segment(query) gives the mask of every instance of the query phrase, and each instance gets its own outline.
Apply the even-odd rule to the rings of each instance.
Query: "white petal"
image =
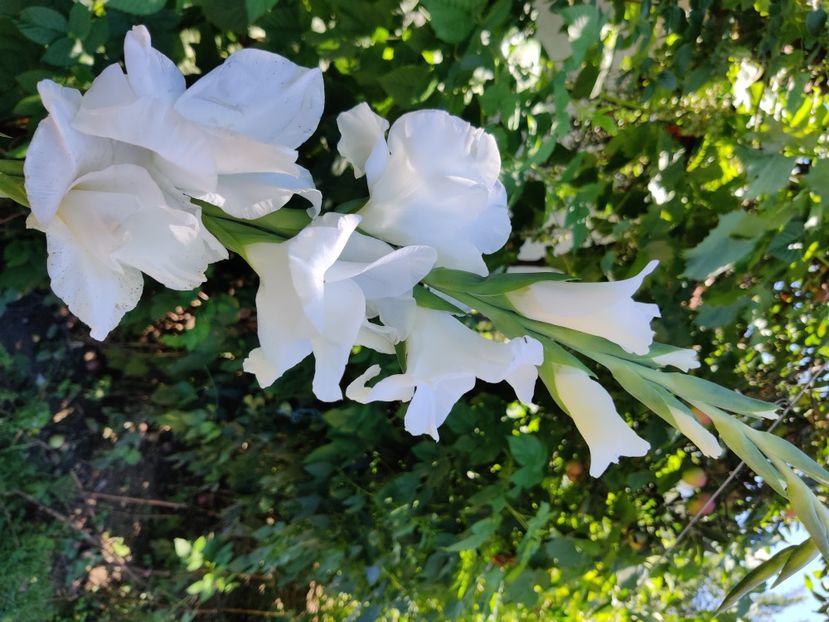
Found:
[[[144,279],[139,271],[131,268],[121,268],[111,262],[102,262],[95,253],[89,252],[82,238],[59,218],[55,218],[44,229],[47,236],[47,268],[54,293],[65,302],[72,313],[91,328],[91,337],[101,341],[118,324],[126,312],[134,308],[140,299]]]
[[[370,263],[338,261],[329,272],[328,281],[334,281],[344,278],[351,278],[359,285],[368,299],[392,298],[411,293],[413,287],[431,271],[436,259],[436,254],[433,248],[425,246],[409,246],[392,252]]]
[[[99,173],[90,174],[84,178],[87,189],[114,197],[125,190],[129,190],[130,198],[138,203],[137,209],[121,224],[125,233],[123,245],[112,253],[112,258],[122,264],[134,267],[149,275],[167,287],[178,290],[193,289],[206,280],[205,271],[209,263],[218,259],[215,247],[211,246],[212,238],[195,214],[169,206],[165,196],[146,170],[136,165],[113,165]]]
[[[495,383],[506,379],[522,367],[534,368],[542,362],[543,354],[537,341],[528,338],[499,343],[485,338],[446,312],[418,307],[412,335],[407,343],[407,372],[419,379],[424,379],[451,376],[461,371],[472,374],[485,381]]]
[[[669,351],[652,357],[653,362],[661,366],[666,366],[670,365],[685,372],[691,369],[695,369],[700,367],[697,352],[692,349],[672,349]]]
[[[183,118],[167,103],[161,100],[138,96],[132,89],[126,77],[117,65],[111,65],[98,76],[84,96],[73,122],[74,128],[87,134],[108,138],[145,148],[156,153],[161,161],[161,169],[183,189],[195,192],[205,192],[213,190],[216,184],[216,165],[211,153],[210,144],[204,132],[196,125]]]
[[[635,277],[621,281],[602,283],[578,283],[543,281],[509,293],[507,297],[519,312],[531,319],[569,328],[608,339],[630,352],[642,355],[648,354],[654,334],[650,327],[651,320],[660,315],[657,305],[636,302],[631,297],[640,286],[644,278],[654,270],[658,262],[652,261]]]
[[[513,357],[510,368],[506,373],[504,378],[514,389],[519,400],[527,404],[531,404],[538,375],[537,367],[543,363],[543,347],[540,342],[533,338],[525,336],[508,341],[512,351]]]
[[[318,336],[311,339],[316,363],[312,390],[321,401],[337,401],[343,397],[339,386],[352,348],[356,341],[365,317],[365,300],[359,287],[349,280],[326,285],[325,294],[325,321],[323,329]]]
[[[322,76],[320,70],[303,68],[276,54],[257,49],[244,49],[234,53],[222,64],[197,81],[177,102],[176,107],[181,114],[198,123],[243,134],[258,141],[295,148],[307,140],[316,129],[323,111],[324,99]]]
[[[253,268],[260,276],[260,284],[256,298],[258,334],[261,347],[253,350],[242,366],[244,370],[255,374],[259,383],[263,388],[269,386],[286,371],[301,361],[313,351],[309,335],[313,333],[306,318],[302,304],[295,291],[289,268],[288,245],[284,244],[254,244],[246,248],[246,255]]]
[[[212,192],[200,194],[196,197],[215,205],[234,217],[248,219],[260,218],[281,208],[296,194],[310,201],[309,215],[316,216],[321,209],[322,195],[315,187],[309,172],[303,168],[297,166],[299,177],[276,173],[258,173],[219,175],[217,188]]]
[[[395,354],[395,344],[400,341],[397,330],[393,327],[383,326],[365,320],[358,333],[355,345],[367,347],[377,352],[387,354]]]
[[[280,173],[295,177],[299,176],[301,170],[310,177],[309,173],[295,163],[298,155],[295,150],[283,146],[259,142],[246,136],[219,129],[205,128],[205,134],[209,140],[211,152],[216,162],[218,173],[223,174],[246,173]]]
[[[556,391],[564,409],[573,419],[579,431],[589,446],[591,458],[590,473],[594,478],[602,474],[610,463],[616,463],[621,456],[642,456],[646,454],[650,446],[631,429],[619,415],[611,397],[601,385],[593,380],[584,371],[568,366],[555,366],[553,377]]]
[[[381,370],[379,365],[372,365],[346,388],[346,395],[348,399],[362,403],[369,403],[375,401],[407,401],[411,399],[414,393],[414,385],[409,375],[397,374],[385,378],[370,388],[366,386],[366,383],[379,375]]]
[[[463,395],[475,386],[475,377],[470,374],[457,374],[442,378],[433,383],[418,384],[413,397],[408,407],[404,420],[404,426],[406,431],[415,436],[426,434],[430,435],[435,441],[439,441],[438,429],[449,415],[453,406]]]
[[[41,223],[46,224],[54,217],[62,198],[78,176],[112,163],[113,154],[111,142],[82,134],[70,127],[81,101],[81,94],[76,90],[62,87],[51,81],[45,80],[38,83],[38,91],[50,115],[39,124],[28,149],[24,165],[25,185],[31,208]]]
[[[372,111],[368,104],[362,103],[349,110],[337,115],[337,125],[341,135],[337,148],[339,153],[353,166],[355,177],[359,178],[365,174],[366,163],[375,148],[386,149],[384,135],[389,128],[389,122]]]
[[[360,220],[358,216],[328,213],[314,221],[289,242],[289,264],[293,285],[303,306],[304,312],[308,319],[321,333],[324,329],[325,321],[325,311],[324,298],[326,273],[341,254],[350,236],[356,228]]]
[[[125,63],[131,87],[137,95],[141,96],[161,99],[171,103],[175,101],[185,90],[185,80],[183,75],[172,61],[152,47],[150,33],[144,25],[135,26],[125,35],[124,50]]]
[[[413,329],[417,311],[417,307],[413,295],[390,298],[375,299],[368,302],[367,307],[371,312],[376,312],[384,326],[388,329],[388,336],[392,339],[392,343],[395,344],[408,338]]]
[[[497,145],[493,137],[482,129],[473,127],[467,122],[442,110],[422,110],[404,114],[390,128],[388,138],[389,149],[392,154],[403,150],[412,166],[425,175],[451,177],[468,180],[486,185],[494,184],[498,179],[501,163]]]

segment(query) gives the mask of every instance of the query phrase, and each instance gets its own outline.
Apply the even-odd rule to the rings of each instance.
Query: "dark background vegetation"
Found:
[[[0,208],[0,613],[2,621],[355,620],[708,620],[721,595],[754,563],[752,555],[778,542],[792,517],[782,500],[744,469],[677,548],[662,554],[739,461],[731,454],[711,461],[603,378],[621,411],[653,446],[647,458],[624,460],[596,481],[587,475],[588,450],[571,421],[539,389],[537,410],[517,405],[504,386],[481,385],[453,410],[439,444],[405,434],[397,405],[320,404],[311,398],[309,360],[264,392],[240,367],[255,342],[254,276],[238,257],[216,265],[201,291],[172,293],[147,279],[144,298],[106,342],[96,343],[48,289],[43,235],[25,228],[26,209],[4,200]],[[367,193],[336,156],[336,114],[365,99],[390,120],[416,107],[444,108],[490,131],[499,142],[513,216],[514,238],[491,262],[493,269],[521,258],[593,280],[625,277],[656,257],[662,264],[640,297],[658,302],[664,314],[655,324],[660,341],[701,348],[701,375],[760,398],[788,400],[813,381],[776,431],[824,463],[827,458],[827,374],[812,376],[827,356],[829,162],[826,155],[829,32],[824,11],[805,1],[708,0],[530,4],[511,0],[191,0],[0,1],[0,145],[6,158],[21,158],[43,111],[34,85],[44,77],[84,90],[107,64],[121,61],[123,35],[133,24],[146,23],[157,46],[195,80],[240,46],[260,47],[325,70],[326,108],[319,130],[300,151],[331,206]],[[717,620],[772,618],[786,587],[753,607],[748,598]],[[365,369],[373,354],[357,352],[345,381]],[[825,590],[819,576],[811,580],[820,608]]]

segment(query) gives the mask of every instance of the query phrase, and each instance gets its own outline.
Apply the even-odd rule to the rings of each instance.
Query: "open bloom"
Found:
[[[461,119],[439,110],[423,110],[405,114],[394,123],[385,138],[388,122],[372,112],[366,104],[361,104],[339,115],[338,124],[342,137],[338,146],[339,151],[352,165],[357,176],[366,175],[371,199],[359,213],[363,218],[360,227],[368,233],[395,245],[424,244],[434,248],[438,255],[437,265],[486,275],[488,271],[481,255],[495,252],[506,243],[511,230],[505,189],[498,179],[501,159],[492,136]]]
[[[650,261],[639,274],[626,280],[601,283],[589,283],[554,281],[542,281],[506,294],[510,302],[518,312],[528,318],[602,337],[615,343],[629,352],[641,355],[647,354],[653,340],[654,331],[649,327],[652,319],[661,315],[657,305],[637,302],[631,298],[641,285],[644,278],[656,268],[658,261]]]
[[[399,336],[396,331],[406,332],[405,319],[398,323],[390,320],[399,317],[395,312],[400,306],[404,317],[407,298],[413,308],[412,287],[431,270],[435,260],[434,251],[427,247],[407,247],[396,251],[381,242],[369,241],[355,232],[360,216],[329,213],[312,222],[294,238],[280,244],[258,243],[246,248],[245,255],[260,277],[260,286],[256,299],[260,347],[253,350],[244,363],[244,370],[255,374],[261,386],[269,386],[286,371],[313,352],[316,362],[313,390],[319,399],[332,402],[342,397],[339,384],[352,347],[357,343],[376,344],[393,343]],[[392,325],[387,328],[367,321],[368,315],[379,315]]]
[[[226,251],[203,226],[198,209],[162,179],[153,177],[145,166],[147,156],[142,150],[81,134],[70,126],[82,99],[78,91],[62,87],[50,81],[42,81],[37,88],[50,115],[38,126],[30,146],[25,164],[25,184],[32,210],[28,225],[46,233],[48,254],[47,265],[53,290],[83,322],[90,326],[93,338],[102,339],[139,300],[143,286],[143,271],[171,289],[191,290],[205,280],[204,271],[209,263],[227,257]]]
[[[539,342],[527,336],[502,343],[488,340],[469,328],[446,312],[418,307],[410,337],[406,342],[406,373],[386,377],[369,388],[366,383],[381,373],[379,366],[374,365],[348,386],[346,393],[349,398],[362,403],[374,401],[411,401],[405,417],[405,429],[412,435],[428,434],[438,441],[438,430],[459,398],[473,388],[477,377],[492,384],[505,380],[513,387],[519,399],[527,403],[531,402],[538,373],[537,368],[543,361],[543,348]]]
[[[590,451],[590,476],[599,477],[611,463],[617,463],[621,456],[644,456],[650,447],[648,442],[638,436],[619,415],[609,393],[583,370],[568,365],[553,365],[550,379],[545,378],[552,393],[562,407],[573,419],[580,433],[587,443]]]
[[[126,35],[124,47],[126,76],[118,64],[110,65],[97,77],[83,99],[73,127],[87,134],[113,139],[152,151],[157,165],[182,191],[217,205],[238,218],[257,218],[280,208],[296,193],[312,202],[311,212],[318,213],[321,200],[309,172],[296,164],[296,148],[308,139],[318,125],[324,102],[322,78],[319,69],[304,69],[276,54],[254,49],[242,49],[186,90],[184,77],[172,61],[152,47],[149,33],[144,26],[136,26]]]

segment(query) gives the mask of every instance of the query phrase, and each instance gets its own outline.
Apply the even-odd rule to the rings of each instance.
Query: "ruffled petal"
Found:
[[[349,238],[356,228],[360,220],[358,216],[329,213],[322,216],[300,232],[289,244],[289,264],[293,285],[302,304],[305,314],[310,322],[322,333],[325,329],[325,285],[326,273],[340,256]]]
[[[90,252],[76,231],[71,229],[59,218],[55,218],[45,227],[36,222],[29,222],[30,226],[44,230],[47,238],[47,268],[54,293],[65,302],[72,313],[89,326],[94,339],[103,340],[111,330],[115,328],[126,313],[134,308],[139,301],[143,287],[143,278],[139,270],[127,267],[123,268],[111,262],[103,262],[94,252]]]
[[[380,138],[368,153],[369,138],[363,137],[344,142],[346,150],[365,158],[371,200],[360,210],[362,229],[374,236],[399,246],[428,245],[438,251],[437,265],[486,275],[488,271],[481,255],[495,252],[507,242],[511,230],[505,189],[499,181],[500,157],[493,137],[460,119],[442,111],[428,110],[405,114],[391,127],[387,144]],[[364,108],[349,112],[353,126],[371,127],[367,120],[361,120],[371,112]],[[373,133],[380,130],[374,121]]]
[[[258,323],[258,335],[261,347],[253,350],[243,364],[243,370],[255,374],[259,383],[263,388],[269,386],[286,371],[301,361],[312,352],[311,340],[308,336],[311,332],[300,300],[295,292],[289,268],[288,247],[284,244],[254,244],[246,248],[246,256],[251,265],[260,276],[260,284],[256,299]]]
[[[186,89],[184,76],[171,60],[152,47],[150,33],[144,25],[133,26],[131,31],[126,34],[124,44],[124,56],[129,82],[133,90],[138,96],[156,98],[172,104]]]
[[[48,224],[55,215],[63,197],[77,177],[87,172],[112,164],[113,152],[111,142],[83,134],[70,127],[80,105],[81,95],[77,90],[65,88],[47,79],[38,83],[38,91],[50,115],[39,124],[28,149],[24,165],[25,187],[32,210],[41,223]]]
[[[420,110],[404,114],[392,125],[388,135],[389,150],[393,155],[403,151],[413,167],[426,176],[438,176],[463,179],[486,185],[494,184],[499,178],[501,162],[495,139],[481,128],[476,128],[467,122],[442,110]]]
[[[356,341],[365,316],[365,300],[359,287],[350,280],[327,285],[324,300],[325,325],[323,330],[311,340],[315,359],[315,373],[312,386],[314,393],[320,400],[330,402],[342,399],[342,392],[339,386],[352,348]]]
[[[98,76],[84,96],[73,122],[74,128],[87,134],[113,139],[153,151],[159,157],[159,168],[179,187],[187,191],[198,192],[208,192],[215,188],[217,177],[216,165],[211,153],[210,144],[204,132],[196,125],[179,115],[167,102],[149,97],[142,97],[135,93],[127,78],[117,65],[111,65]]]
[[[339,153],[353,166],[355,177],[360,178],[365,174],[366,164],[375,149],[386,150],[384,135],[389,128],[389,122],[373,112],[368,104],[362,103],[349,110],[338,115],[337,120],[337,125],[341,135],[337,148]]]
[[[262,173],[219,175],[217,188],[212,192],[200,194],[196,197],[215,205],[234,217],[246,219],[256,219],[267,215],[281,208],[295,195],[301,196],[311,203],[308,212],[311,217],[318,215],[321,208],[322,198],[320,191],[316,189],[309,172],[305,168],[297,167],[299,175],[295,177],[287,174],[273,173]]]
[[[276,54],[254,49],[244,49],[234,53],[222,64],[197,81],[176,103],[176,109],[184,116],[198,123],[239,133],[258,141],[295,148],[307,140],[317,128],[324,106],[323,80],[320,70],[303,68]]]
[[[124,265],[131,266],[147,274],[171,289],[182,290],[193,289],[206,280],[204,273],[209,263],[220,258],[211,244],[211,240],[198,217],[191,212],[170,207],[164,194],[146,170],[137,166],[125,164],[112,166],[97,174],[93,185],[88,175],[86,185],[96,192],[113,196],[128,187],[131,196],[138,204],[137,208],[122,224],[124,235],[123,244],[112,253],[112,258]]]
[[[439,441],[438,429],[445,421],[457,401],[475,386],[475,377],[470,374],[459,374],[442,378],[432,383],[418,384],[404,418],[404,426],[406,431],[415,436],[426,434],[432,437],[435,441]]]
[[[407,375],[399,374],[393,375],[383,379],[370,388],[365,385],[380,374],[381,370],[380,365],[372,365],[346,388],[346,395],[348,399],[362,403],[368,403],[376,401],[407,401],[411,399],[414,393],[414,385],[411,378]]]

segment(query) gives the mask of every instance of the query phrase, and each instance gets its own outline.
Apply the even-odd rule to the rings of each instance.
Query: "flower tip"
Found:
[[[650,275],[654,271],[655,271],[659,264],[659,260],[653,259],[648,262],[642,272],[644,276]]]
[[[137,25],[134,25],[130,31],[126,35],[127,38],[136,38],[141,45],[147,47],[151,47],[151,36],[149,31],[145,25],[141,24]]]

